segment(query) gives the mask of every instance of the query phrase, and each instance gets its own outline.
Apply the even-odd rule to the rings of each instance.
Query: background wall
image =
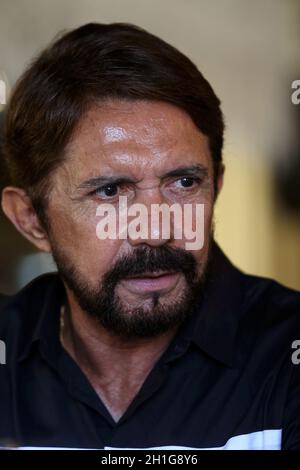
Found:
[[[5,72],[9,84],[13,85],[32,58],[60,32],[91,21],[104,22],[122,21],[136,23],[171,43],[189,56],[212,84],[222,101],[227,127],[224,155],[226,166],[225,187],[217,204],[216,217],[216,236],[224,250],[236,265],[249,272],[271,277],[300,290],[300,144],[299,140],[300,108],[291,103],[291,82],[300,77],[300,4],[298,0],[149,0],[0,0],[0,71]],[[0,291],[13,292],[38,273],[54,267],[46,256],[37,255],[29,244],[22,239],[2,216],[0,223]]]

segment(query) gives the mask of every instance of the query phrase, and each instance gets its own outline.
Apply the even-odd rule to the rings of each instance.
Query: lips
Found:
[[[147,272],[142,274],[130,276],[129,276],[125,279],[139,279],[152,278],[156,278],[167,275],[173,274],[175,273],[169,272],[165,272],[159,271],[161,272],[155,272],[147,273]]]
[[[140,294],[144,292],[151,292],[155,291],[166,292],[170,290],[177,284],[179,277],[180,273],[168,272],[153,272],[151,273],[144,273],[140,275],[136,276],[131,276],[123,280],[122,283],[128,290],[134,293]]]

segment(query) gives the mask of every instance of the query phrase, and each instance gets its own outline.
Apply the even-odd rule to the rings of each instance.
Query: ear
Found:
[[[2,208],[5,214],[10,220],[21,234],[37,247],[40,251],[50,252],[51,249],[47,234],[41,225],[29,197],[23,189],[15,187],[9,186],[3,189],[2,194]]]

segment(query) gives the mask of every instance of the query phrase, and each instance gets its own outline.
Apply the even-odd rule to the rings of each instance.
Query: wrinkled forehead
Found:
[[[179,165],[200,163],[210,169],[212,165],[208,139],[196,126],[188,114],[176,106],[164,102],[144,101],[120,101],[111,101],[90,107],[75,130],[66,150],[66,159],[65,164],[77,174],[103,170],[135,172],[142,176],[152,171],[157,173],[170,170]]]

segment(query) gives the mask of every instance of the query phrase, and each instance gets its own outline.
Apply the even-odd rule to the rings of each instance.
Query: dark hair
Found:
[[[27,191],[39,216],[43,216],[49,190],[49,175],[64,159],[64,150],[78,122],[92,103],[110,98],[156,100],[161,100],[175,105],[186,111],[200,130],[208,137],[215,170],[215,180],[222,157],[224,123],[219,101],[212,88],[193,63],[178,50],[157,37],[134,25],[122,23],[104,24],[91,23],[78,28],[64,35],[42,52],[22,76],[15,87],[8,105],[5,125],[4,148],[5,157],[12,184],[21,187]]]

